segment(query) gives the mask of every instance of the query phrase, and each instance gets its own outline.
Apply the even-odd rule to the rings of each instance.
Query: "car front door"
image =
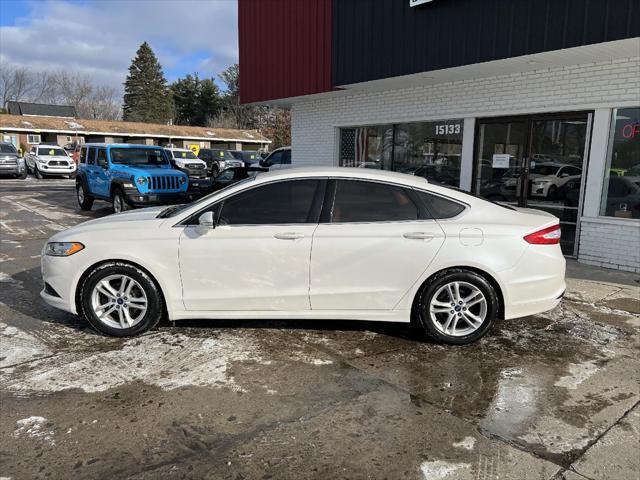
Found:
[[[314,235],[311,263],[310,300],[312,310],[391,310],[419,278],[432,261],[444,241],[444,232],[435,220],[431,219],[424,210],[415,194],[402,187],[383,183],[355,180],[338,180],[327,185],[330,193],[335,189],[333,207],[328,218],[323,218]]]
[[[106,148],[98,148],[97,151],[93,173],[93,180],[95,189],[91,189],[98,195],[102,197],[109,198],[110,194],[110,178],[109,167],[107,157],[107,152]]]
[[[180,238],[179,253],[184,305],[187,310],[206,311],[240,310],[247,311],[309,311],[309,265],[313,232],[317,227],[324,180],[312,179],[295,179],[260,185],[239,192],[208,208],[218,220],[215,228],[204,229],[197,225],[197,219],[188,221]]]

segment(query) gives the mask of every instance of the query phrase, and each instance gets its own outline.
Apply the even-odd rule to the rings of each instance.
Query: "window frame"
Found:
[[[454,220],[462,216],[470,207],[470,205],[464,202],[439,193],[427,190],[422,189],[414,188],[414,192],[418,192],[438,197],[446,201],[449,201],[458,204],[464,208],[456,215],[452,217],[444,218],[435,218],[429,209],[428,206],[420,196],[416,194],[417,198],[419,201],[429,213],[434,221],[449,221]]]
[[[27,134],[27,143],[33,145],[38,145],[42,143],[41,134]],[[32,141],[36,136],[39,139],[36,141]]]

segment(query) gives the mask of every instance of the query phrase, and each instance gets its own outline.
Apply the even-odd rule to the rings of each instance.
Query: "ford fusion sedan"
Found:
[[[57,145],[48,145],[40,144],[33,147],[25,157],[26,165],[29,172],[33,174],[39,179],[45,178],[47,176],[66,176],[70,177],[76,175],[76,165],[72,158],[69,157],[65,150]]]
[[[115,336],[133,336],[154,327],[164,315],[171,321],[202,318],[227,319],[341,319],[414,323],[436,341],[452,344],[466,344],[485,335],[497,319],[522,317],[553,309],[565,291],[565,262],[559,246],[560,232],[558,219],[544,212],[504,207],[446,187],[429,184],[424,178],[397,173],[353,168],[298,168],[258,174],[187,205],[128,212],[89,221],[54,235],[45,245],[42,256],[43,298],[47,303],[83,317],[98,331]]]

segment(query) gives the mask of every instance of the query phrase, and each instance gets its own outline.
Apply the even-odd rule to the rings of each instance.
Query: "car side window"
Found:
[[[106,149],[100,148],[97,153],[96,161],[97,165],[102,167],[105,168],[107,167],[107,158]]]
[[[280,152],[276,152],[269,157],[266,161],[270,164],[272,165],[281,164],[283,159],[282,160],[283,151],[278,151]]]
[[[84,164],[85,163],[86,163],[87,148],[85,147],[81,147],[79,155],[79,162]]]
[[[452,200],[446,199],[437,195],[432,194],[421,191],[416,191],[416,193],[434,219],[446,219],[455,217],[464,211],[465,206]]]
[[[331,218],[331,223],[370,222],[385,222],[418,220],[421,216],[418,208],[404,188],[380,183],[351,180],[337,180],[335,198]]]
[[[95,147],[91,147],[88,150],[87,164],[94,165],[95,163],[95,159],[97,148]]]
[[[282,164],[285,164],[290,165],[291,163],[291,151],[289,150],[285,150],[283,153],[282,160]]]
[[[201,160],[210,160],[211,158],[211,156],[209,152],[204,150],[201,150],[198,155]]]
[[[313,201],[320,182],[319,180],[291,180],[260,186],[237,194],[224,200],[220,214],[219,225],[247,225],[311,223],[317,221],[311,217]]]

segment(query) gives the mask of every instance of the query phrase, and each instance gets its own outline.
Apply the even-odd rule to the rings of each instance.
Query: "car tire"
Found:
[[[17,180],[18,179],[22,179],[23,180],[27,178],[27,173],[26,168],[25,170],[22,174],[16,175]]]
[[[36,178],[39,179],[43,179],[45,178],[41,171],[39,170],[37,166],[34,167],[35,172],[34,173]]]
[[[551,185],[548,191],[547,198],[550,200],[556,200],[558,196],[558,193],[557,188],[555,185]]]
[[[219,174],[220,173],[220,169],[218,164],[216,163],[214,163],[211,168],[211,178],[215,179]]]
[[[163,299],[159,288],[153,280],[145,271],[130,264],[121,262],[111,262],[101,265],[92,270],[81,285],[80,300],[81,313],[93,328],[104,334],[117,337],[124,337],[138,335],[155,327],[163,316]]]
[[[76,185],[77,200],[81,210],[87,211],[91,210],[92,206],[94,202],[94,197],[87,193],[85,189],[83,184],[79,182]]]
[[[112,202],[114,213],[120,213],[129,210],[130,208],[129,204],[128,204],[122,191],[120,188],[116,188],[113,193],[112,198]]]
[[[438,343],[453,345],[463,345],[476,341],[487,333],[496,321],[500,308],[499,298],[495,289],[485,277],[473,271],[462,269],[450,269],[439,273],[425,282],[417,294],[412,313],[412,321],[417,324],[428,337]]]

